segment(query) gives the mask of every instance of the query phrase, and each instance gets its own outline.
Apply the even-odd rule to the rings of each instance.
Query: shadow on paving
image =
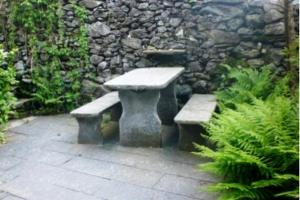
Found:
[[[8,142],[0,147],[0,199],[6,200],[10,199],[43,200],[97,200],[95,199],[146,200],[190,200],[194,199],[207,200],[212,200],[216,197],[201,191],[200,187],[216,181],[216,179],[196,169],[196,165],[203,162],[186,152],[179,151],[173,146],[165,148],[138,148],[122,147],[114,140],[110,139],[103,145],[83,145],[77,144],[77,133],[78,127],[75,120],[66,115],[49,116],[37,117],[26,123],[8,130]]]

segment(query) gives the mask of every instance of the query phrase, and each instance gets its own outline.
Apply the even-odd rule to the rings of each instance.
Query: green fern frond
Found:
[[[299,176],[292,174],[282,174],[284,175],[279,174],[275,174],[273,178],[271,179],[261,180],[253,182],[251,184],[252,187],[257,188],[275,187],[282,186],[292,181],[297,182],[299,181]]]
[[[252,103],[252,100],[256,98],[261,99],[265,99],[271,94],[273,90],[272,90],[274,75],[272,75],[271,70],[267,67],[263,67],[261,71],[249,68],[238,69],[234,68],[229,68],[229,73],[228,78],[232,80],[233,82],[229,88],[216,92],[217,98],[219,102],[227,107],[234,108],[235,104],[244,103]]]
[[[220,114],[214,114],[213,118],[210,123],[204,126],[208,132],[208,137],[211,142],[217,144],[214,150],[201,145],[195,144],[197,150],[194,154],[198,156],[209,158],[211,161],[207,163],[198,165],[199,169],[214,174],[223,178],[223,181],[215,185],[210,186],[210,190],[220,192],[220,199],[261,199],[265,200],[278,198],[282,196],[295,198],[299,194],[295,191],[299,184],[298,170],[299,156],[299,127],[298,102],[291,97],[285,85],[287,81],[283,79],[275,89],[271,89],[270,84],[273,77],[268,70],[263,70],[263,74],[249,69],[242,72],[232,71],[232,78],[236,77],[236,82],[228,89],[219,93],[220,101],[223,106]],[[265,90],[260,88],[267,88],[266,94],[260,93]],[[257,86],[254,83],[261,81]],[[229,106],[228,102],[235,107]],[[245,88],[249,92],[244,92]],[[284,91],[280,95],[280,90]]]
[[[287,197],[295,199],[299,199],[299,187],[298,187],[295,189],[290,191],[282,192],[274,195],[277,197]]]

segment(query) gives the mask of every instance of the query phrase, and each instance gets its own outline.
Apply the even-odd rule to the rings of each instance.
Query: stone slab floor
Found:
[[[52,116],[35,117],[21,125],[19,120],[13,124],[19,125],[8,130],[8,140],[6,144],[0,146],[0,199],[5,200],[99,200],[105,199],[136,200],[190,200],[195,199],[208,200],[215,199],[215,197],[203,192],[199,188],[204,185],[211,183],[214,179],[207,174],[198,172],[195,165],[202,162],[188,153],[179,151],[174,147],[162,148],[134,148],[122,147],[115,143],[111,143],[103,145],[77,145],[77,125],[75,120],[66,115]]]

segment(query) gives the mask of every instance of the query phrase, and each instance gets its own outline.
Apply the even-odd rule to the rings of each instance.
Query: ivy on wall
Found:
[[[0,145],[4,140],[4,134],[2,130],[4,129],[6,124],[8,120],[8,117],[16,100],[13,93],[13,87],[16,83],[15,76],[15,71],[13,67],[12,66],[12,61],[14,57],[15,51],[15,50],[8,52],[4,51],[3,47],[0,44]]]
[[[45,112],[58,112],[63,110],[67,111],[73,108],[77,105],[80,94],[80,74],[83,68],[88,65],[89,60],[88,53],[88,41],[87,32],[84,23],[87,15],[85,9],[76,5],[76,1],[70,1],[68,5],[74,13],[77,20],[80,25],[77,31],[71,35],[67,34],[63,18],[65,10],[63,8],[62,2],[58,0],[13,0],[9,2],[9,35],[8,44],[9,48],[13,48],[18,47],[17,42],[21,33],[25,39],[25,46],[29,61],[30,70],[34,87],[32,91],[26,91],[29,95],[33,97],[38,106]]]

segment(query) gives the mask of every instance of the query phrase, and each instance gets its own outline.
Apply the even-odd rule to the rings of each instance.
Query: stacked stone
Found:
[[[216,88],[215,78],[219,76],[217,73],[219,64],[229,58],[240,59],[254,67],[258,67],[272,63],[272,67],[280,73],[284,70],[282,63],[281,49],[285,46],[284,1],[282,0],[172,0],[78,0],[78,4],[86,8],[88,12],[87,24],[89,39],[90,67],[83,66],[88,72],[95,75],[91,80],[95,83],[92,87],[102,87],[103,82],[134,68],[162,66],[161,61],[147,57],[142,51],[146,49],[186,49],[186,55],[177,55],[162,64],[171,66],[181,64],[187,69],[179,82],[183,91],[202,93],[210,92]],[[23,38],[21,34],[17,37],[21,52],[16,65],[18,73],[25,82],[28,77],[26,73],[28,60]],[[64,17],[67,35],[71,35],[78,31],[79,23],[75,17],[70,5],[64,0]],[[76,48],[76,41],[66,41],[70,44]]]
[[[89,11],[88,27],[89,27],[91,62],[96,72],[98,82],[102,83],[115,75],[121,74],[134,68],[158,66],[162,64],[148,58],[142,53],[144,49],[185,49],[187,53],[183,60],[186,67],[186,71],[180,83],[196,92],[204,93],[214,90],[216,86],[213,80],[216,75],[218,64],[229,57],[243,60],[252,66],[257,67],[267,64],[274,63],[272,67],[281,72],[282,57],[279,53],[285,44],[284,5],[282,0],[270,0],[266,1],[254,0],[206,0],[200,1],[180,0],[176,1],[166,0],[130,0],[111,1],[81,0],[79,4],[86,7]]]
[[[72,5],[73,4],[65,3],[67,2],[63,3],[63,17],[62,15],[64,26],[64,35],[65,37],[63,43],[65,44],[57,44],[60,45],[64,45],[70,47],[71,49],[75,49],[79,48],[79,45],[77,39],[75,35],[79,33],[80,29],[80,20],[79,18],[75,16],[74,9]],[[82,66],[82,72],[84,72],[86,66],[84,66],[85,64],[80,58],[76,58],[76,62],[80,63],[80,66]],[[68,67],[68,62],[64,62],[68,60],[68,58],[66,58],[65,60],[64,58],[63,65],[66,71],[70,68],[73,68],[69,66]]]
[[[7,9],[8,5],[7,7],[8,2],[6,1],[4,1],[0,3],[0,42],[2,45],[5,41],[5,36],[4,38],[6,26],[7,21],[6,23],[5,15],[6,17],[8,12]]]
[[[26,67],[26,65],[29,61],[27,54],[27,51],[25,47],[25,38],[23,34],[19,31],[16,34],[16,43],[18,47],[18,54],[16,60],[15,66],[17,78],[23,82],[31,82],[30,76],[29,75],[29,71]],[[9,4],[9,0],[4,0],[0,2],[0,42],[3,46],[3,48],[7,48],[8,44],[8,27],[9,23],[8,21],[9,9],[8,11]]]
[[[295,27],[295,32],[298,37],[299,33],[299,1],[297,0],[292,0],[293,10],[294,23]]]

